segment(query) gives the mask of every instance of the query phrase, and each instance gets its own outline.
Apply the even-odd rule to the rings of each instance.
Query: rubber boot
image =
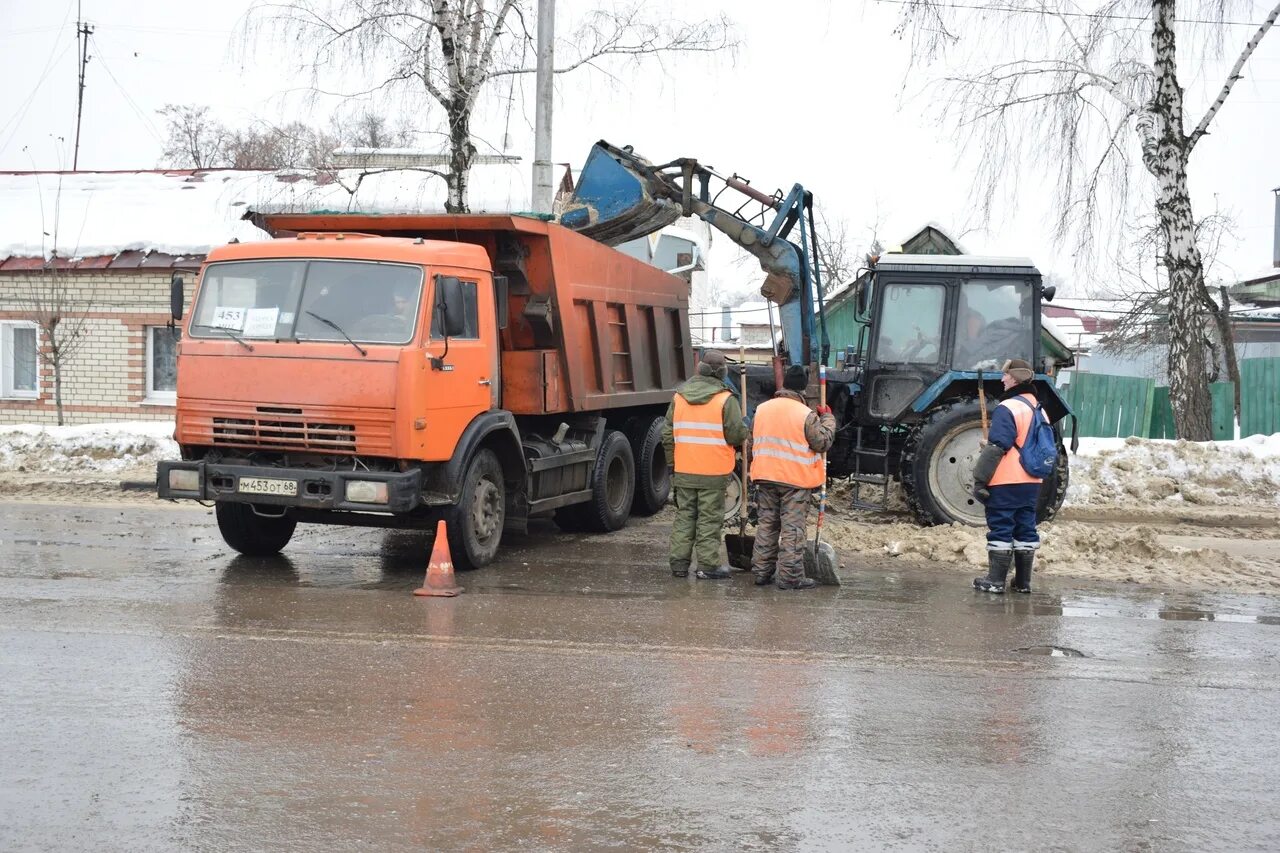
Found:
[[[776,570],[771,570],[765,573],[756,573],[754,579],[754,585],[759,586],[765,586],[773,584]]]
[[[807,577],[803,577],[794,582],[787,582],[779,581],[775,583],[775,588],[782,591],[795,590],[806,590],[816,588],[818,584],[816,580]]]
[[[1015,577],[1012,583],[1011,587],[1014,592],[1026,594],[1031,593],[1031,581],[1035,551],[1028,549],[1014,550],[1014,561]]]
[[[728,579],[731,575],[731,571],[729,567],[723,565],[714,569],[699,569],[696,573],[696,578],[702,580],[719,580]]]
[[[973,579],[973,586],[976,590],[988,592],[994,594],[1003,594],[1005,590],[1005,583],[1013,558],[1013,552],[1006,550],[988,550],[989,570],[987,576]]]
[[[671,572],[674,577],[681,578],[687,577],[689,573],[689,562],[679,562],[674,560],[670,562]]]

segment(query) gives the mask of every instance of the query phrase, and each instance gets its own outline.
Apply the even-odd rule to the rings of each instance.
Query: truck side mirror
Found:
[[[435,310],[440,318],[440,324],[446,337],[455,337],[463,334],[466,330],[465,306],[461,281],[455,276],[436,276],[436,285]]]
[[[184,306],[184,279],[179,273],[175,272],[171,278],[171,290],[170,294],[171,312],[172,319],[176,322],[183,318]]]

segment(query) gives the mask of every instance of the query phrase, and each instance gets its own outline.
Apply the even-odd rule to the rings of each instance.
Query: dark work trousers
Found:
[[[1039,548],[1040,542],[1036,526],[1037,507],[1041,483],[992,485],[985,508],[988,531],[987,536],[987,550],[1005,551],[1014,550],[1035,550]]]

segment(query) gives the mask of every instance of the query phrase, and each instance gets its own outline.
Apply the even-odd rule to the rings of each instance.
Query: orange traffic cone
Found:
[[[456,596],[464,590],[455,584],[454,570],[447,538],[446,523],[442,518],[438,523],[436,535],[426,573],[423,587],[414,590],[414,596],[432,596],[451,597]]]

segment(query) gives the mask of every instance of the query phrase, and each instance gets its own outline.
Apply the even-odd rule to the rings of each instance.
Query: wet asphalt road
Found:
[[[203,510],[0,503],[0,850],[700,849],[724,850],[865,849],[1235,850],[1280,848],[1280,601],[1077,587],[1051,580],[1033,597],[977,597],[963,575],[893,562],[847,566],[841,589],[787,594],[754,589],[743,575],[724,583],[674,581],[665,570],[661,521],[601,537],[538,535],[512,540],[501,565],[463,576],[468,593],[457,599],[415,600],[428,540],[416,535],[328,528],[300,531],[283,560],[233,558]],[[1036,654],[1052,647],[1077,651],[1085,657]]]

